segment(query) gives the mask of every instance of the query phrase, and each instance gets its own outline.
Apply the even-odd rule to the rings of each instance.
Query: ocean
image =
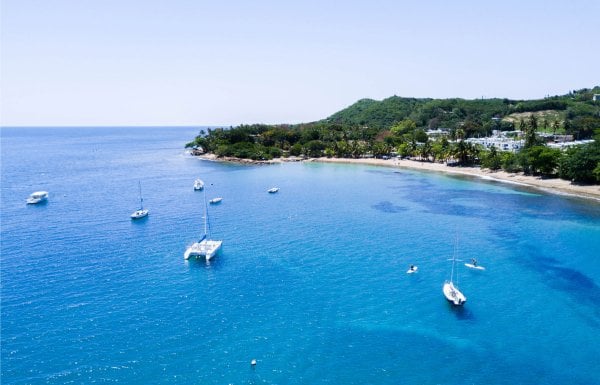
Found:
[[[3,384],[173,383],[185,384],[599,384],[600,368],[600,204],[493,182],[416,171],[341,164],[299,163],[244,165],[205,161],[185,154],[184,145],[198,133],[199,128],[164,127],[138,128],[1,128],[1,380]],[[222,204],[209,206],[212,236],[223,241],[221,253],[210,262],[183,259],[185,247],[198,239],[203,230],[203,193],[192,190],[196,177],[205,181],[206,198],[223,197]],[[456,281],[468,300],[463,308],[452,308],[442,295],[442,284],[449,278],[456,249]],[[128,216],[139,207],[138,181],[150,216],[134,222]],[[37,190],[50,191],[47,204],[25,205],[26,196]],[[474,257],[487,270],[477,271],[463,266]],[[419,266],[416,274],[405,274],[411,263]],[[273,185],[281,188],[277,194],[266,193]]]

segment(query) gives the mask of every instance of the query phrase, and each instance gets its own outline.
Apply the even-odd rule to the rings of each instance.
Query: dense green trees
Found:
[[[600,183],[600,140],[594,142],[586,145],[570,148],[562,159],[560,165],[560,177],[578,183]]]
[[[536,146],[525,148],[519,153],[519,159],[523,172],[526,174],[550,176],[556,173],[562,154],[560,150],[541,145],[536,145]]]
[[[490,150],[483,153],[481,161],[481,167],[486,168],[493,170],[499,170],[502,166],[502,158],[500,154],[493,145]]]
[[[597,143],[563,152],[548,148],[538,134],[538,128],[572,134],[578,138],[587,138],[600,129],[600,102],[591,102],[591,94],[600,92],[598,87],[592,90],[584,90],[536,101],[514,101],[506,99],[469,100],[457,99],[422,99],[393,97],[378,101],[364,99],[322,121],[296,125],[241,125],[237,127],[209,129],[200,133],[188,146],[221,156],[266,160],[283,156],[336,157],[388,156],[395,153],[402,157],[414,157],[426,161],[450,161],[462,165],[477,165],[494,170],[503,169],[510,172],[522,171],[528,174],[548,176],[556,175],[574,181],[587,183],[600,180],[600,150]],[[485,150],[464,139],[475,136],[487,136],[493,130],[513,130],[516,124],[524,131],[525,147],[520,153],[499,152],[496,148]],[[424,130],[444,127],[449,137],[430,139]],[[516,112],[522,112],[506,120],[502,119]],[[539,116],[527,112],[542,111]]]

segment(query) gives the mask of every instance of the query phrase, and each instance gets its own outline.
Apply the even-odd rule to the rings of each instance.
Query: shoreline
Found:
[[[233,158],[218,158],[212,154],[197,156],[202,159],[215,161],[234,162],[244,164],[274,164],[297,161],[329,163],[354,164],[366,165],[434,172],[471,177],[485,180],[531,188],[548,193],[585,199],[600,203],[600,185],[573,185],[569,181],[557,178],[549,179],[543,179],[539,177],[510,173],[503,171],[493,171],[476,167],[449,167],[444,164],[402,159],[389,159],[363,158],[359,159],[343,158],[308,158],[303,160],[299,158],[289,159],[281,158],[270,161],[257,161]]]

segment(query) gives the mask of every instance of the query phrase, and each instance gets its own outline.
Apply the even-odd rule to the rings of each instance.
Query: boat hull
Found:
[[[48,192],[44,191],[39,191],[31,194],[26,200],[27,204],[37,204],[46,202],[48,198]]]
[[[200,242],[196,242],[187,248],[184,254],[184,259],[187,260],[193,258],[204,257],[208,261],[212,259],[219,251],[221,249],[222,241],[218,240],[209,240],[205,239]]]
[[[142,209],[144,210],[138,210],[131,214],[131,219],[139,219],[147,217],[149,212],[147,209]]]
[[[47,201],[47,199],[45,198],[28,198],[26,202],[28,204],[37,204],[42,203]]]
[[[204,182],[202,180],[198,179],[194,182],[194,186],[193,187],[195,191],[202,191],[204,188]]]
[[[443,286],[443,292],[445,297],[449,302],[455,306],[462,306],[467,300],[465,296],[454,286],[452,282],[446,282]]]

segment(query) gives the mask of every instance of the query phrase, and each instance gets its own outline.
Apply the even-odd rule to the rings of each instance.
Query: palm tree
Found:
[[[451,150],[451,154],[458,160],[460,164],[464,165],[471,164],[476,160],[480,152],[479,147],[468,142],[462,141],[458,141],[455,146]]]
[[[538,127],[538,122],[537,117],[533,114],[531,114],[529,120],[529,127],[534,131],[536,131]]]
[[[429,160],[429,156],[431,155],[432,151],[432,147],[430,141],[428,141],[426,142],[420,146],[419,151],[421,159],[422,160]]]
[[[466,144],[467,143],[461,140],[457,142],[453,149],[452,154],[461,164],[465,164],[468,158],[468,149]]]
[[[558,118],[556,118],[553,123],[552,125],[553,131],[553,135],[555,135],[557,130],[559,129],[560,125]]]

